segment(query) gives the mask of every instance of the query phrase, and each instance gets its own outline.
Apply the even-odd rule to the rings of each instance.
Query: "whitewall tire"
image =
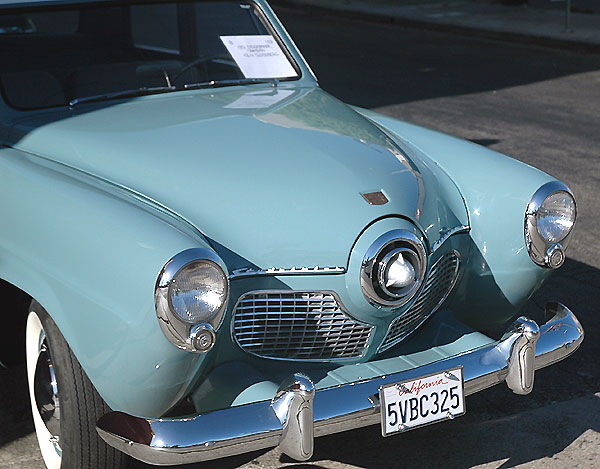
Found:
[[[48,469],[120,469],[125,467],[127,459],[124,454],[107,445],[96,432],[96,421],[111,410],[100,396],[87,376],[55,323],[41,305],[34,300],[31,304],[26,329],[26,359],[31,407],[36,432],[42,456]]]

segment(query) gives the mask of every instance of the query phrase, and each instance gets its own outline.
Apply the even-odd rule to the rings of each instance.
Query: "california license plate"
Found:
[[[463,371],[462,366],[452,369],[411,380],[380,387],[381,416],[382,434],[386,436],[443,420],[452,419],[465,413]]]

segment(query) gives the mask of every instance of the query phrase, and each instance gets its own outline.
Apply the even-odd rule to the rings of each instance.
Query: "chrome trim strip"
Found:
[[[466,233],[470,232],[470,227],[466,225],[460,225],[443,232],[439,239],[432,244],[431,249],[432,253],[439,249],[445,241],[455,234],[462,233]]]
[[[274,276],[297,275],[308,275],[331,274],[342,274],[346,272],[345,268],[340,266],[332,267],[322,267],[317,266],[313,267],[301,267],[281,268],[273,267],[266,269],[242,268],[234,270],[230,273],[230,279],[258,276]]]
[[[97,431],[108,444],[139,460],[156,465],[184,464],[220,458],[276,446],[282,441],[283,426],[272,406],[272,401],[262,401],[187,418],[175,419],[144,419],[117,412],[108,413],[97,422]],[[519,364],[517,345],[523,336],[517,324],[508,331],[512,333],[497,343],[420,367],[364,381],[315,391],[314,400],[314,437],[380,423],[379,389],[382,386],[462,366],[464,371],[465,395],[470,395],[506,380],[514,363]],[[583,329],[574,314],[560,303],[546,304],[546,316],[553,315],[539,330],[539,338],[535,346],[534,369],[539,369],[566,358],[579,347],[584,337]],[[306,388],[298,387],[310,400],[310,385],[305,382]],[[529,326],[523,331],[529,334]]]

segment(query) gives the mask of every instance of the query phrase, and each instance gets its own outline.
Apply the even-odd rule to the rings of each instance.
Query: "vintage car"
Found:
[[[116,1],[30,0],[0,4],[0,139],[0,185],[1,189],[0,272],[4,306],[0,336],[2,363],[26,360],[32,413],[42,455],[48,468],[120,467],[131,457],[161,466],[213,459],[275,446],[297,461],[312,457],[314,437],[377,423],[384,437],[465,413],[465,397],[503,381],[518,395],[532,391],[535,370],[555,363],[575,351],[583,339],[581,324],[563,304],[549,303],[542,314],[523,310],[526,302],[552,271],[563,264],[576,216],[575,200],[567,186],[545,173],[480,146],[342,103],[320,89],[313,73],[267,3],[262,0],[184,1]]]

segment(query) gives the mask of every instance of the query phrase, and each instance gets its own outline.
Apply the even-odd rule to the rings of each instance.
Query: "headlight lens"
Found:
[[[222,269],[212,261],[200,260],[184,266],[174,277],[169,288],[169,298],[172,309],[183,321],[190,323],[209,322],[221,309],[227,298],[227,279]]]
[[[552,244],[557,243],[564,239],[570,232],[574,224],[576,215],[576,211],[574,199],[569,193],[561,191],[550,195],[543,202],[536,214],[537,228],[540,235],[547,243]]]

